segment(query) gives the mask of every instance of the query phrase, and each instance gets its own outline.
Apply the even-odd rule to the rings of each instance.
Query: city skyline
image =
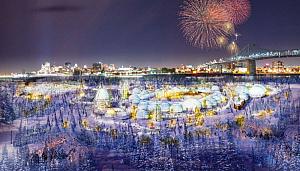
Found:
[[[45,61],[61,64],[67,61],[81,65],[90,65],[94,62],[113,63],[119,66],[144,66],[161,67],[165,66],[172,67],[182,64],[191,64],[196,65],[220,58],[231,56],[225,49],[203,49],[192,47],[185,39],[179,27],[179,18],[178,13],[183,0],[177,0],[171,3],[166,0],[141,1],[135,0],[122,1],[116,0],[112,1],[106,0],[85,2],[77,0],[53,1],[37,1],[33,0],[15,3],[8,0],[3,0],[1,6],[0,19],[3,23],[0,32],[1,37],[0,44],[1,73],[20,72],[23,68],[27,71],[35,70]],[[269,0],[263,1],[251,0],[252,14],[248,21],[236,28],[237,33],[241,34],[237,43],[242,47],[250,43],[254,43],[261,47],[268,49],[294,49],[300,47],[299,37],[300,24],[297,13],[300,3],[296,1],[283,2],[278,0],[273,1]],[[287,65],[299,63],[297,58],[284,60]]]

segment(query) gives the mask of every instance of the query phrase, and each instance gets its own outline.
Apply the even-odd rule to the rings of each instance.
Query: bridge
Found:
[[[278,58],[299,57],[300,57],[300,49],[286,50],[273,50],[263,49],[258,47],[254,44],[249,44],[244,48],[237,54],[224,60],[225,59],[221,59],[218,61],[215,60],[206,64],[209,67],[217,66],[221,71],[222,73],[222,68],[226,65],[230,65],[234,64],[238,62],[242,62],[246,63],[247,70],[247,74],[251,75],[255,75],[256,73],[256,61],[259,60],[269,59]]]

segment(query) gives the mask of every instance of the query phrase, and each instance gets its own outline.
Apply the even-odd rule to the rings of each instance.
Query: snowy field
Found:
[[[33,84],[26,86],[12,83],[1,85],[1,103],[2,120],[0,132],[1,169],[12,170],[56,170],[68,168],[72,170],[99,170],[115,168],[117,170],[234,170],[272,169],[292,170],[299,167],[300,160],[298,155],[299,145],[299,134],[298,130],[300,109],[300,84],[291,84],[268,82],[190,82],[186,80],[184,86],[174,81],[158,85],[157,81],[141,80],[137,81],[128,79],[113,85],[108,84],[90,85],[91,80],[83,85],[77,84],[43,83]],[[37,98],[32,98],[31,94],[39,94]]]

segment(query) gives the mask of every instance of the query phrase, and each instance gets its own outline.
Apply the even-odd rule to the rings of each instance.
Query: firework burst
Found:
[[[227,45],[228,43],[228,38],[224,36],[221,36],[217,38],[217,43],[219,47],[223,47]]]
[[[238,25],[243,23],[249,18],[251,11],[251,6],[249,0],[223,0],[222,3],[225,7],[224,7],[227,11],[230,16],[230,21],[235,24]]]
[[[239,49],[237,43],[233,41],[233,42],[230,43],[227,48],[229,53],[233,55],[237,54],[239,51]]]
[[[180,25],[186,39],[194,46],[202,48],[206,48],[219,47],[221,42],[219,41],[222,36],[224,38],[234,33],[234,25],[230,21],[231,17],[225,7],[218,2],[220,1],[212,0],[185,0],[181,10],[179,14],[181,20]]]

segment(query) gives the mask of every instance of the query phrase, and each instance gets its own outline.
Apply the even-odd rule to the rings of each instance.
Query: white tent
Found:
[[[201,104],[199,100],[191,98],[188,99],[186,99],[183,103],[182,101],[182,105],[183,109],[188,110],[195,110],[196,107],[200,108],[201,106]]]
[[[95,101],[108,101],[110,98],[109,94],[107,89],[103,88],[99,88],[97,92],[95,97]]]
[[[170,110],[171,111],[173,111],[175,113],[179,113],[183,112],[183,108],[181,104],[179,103],[175,103],[171,105]]]
[[[211,91],[215,91],[213,92],[217,91],[221,91],[220,90],[219,86],[214,85],[214,86],[211,87]]]
[[[140,94],[141,92],[142,91],[138,88],[134,88],[132,91],[132,94]]]
[[[253,98],[260,98],[266,95],[266,89],[263,85],[259,84],[256,84],[250,88],[249,93],[250,97]]]
[[[140,101],[140,97],[138,95],[134,94],[130,96],[129,97],[129,101],[133,103],[134,104],[138,104]]]
[[[242,85],[237,85],[239,86],[236,86],[235,91],[237,94],[241,94],[244,93],[249,94],[249,90],[246,86]]]
[[[138,109],[141,110],[147,110],[148,108],[149,103],[146,101],[141,101],[138,106]]]
[[[148,112],[144,110],[138,110],[137,113],[137,118],[140,119],[147,119],[148,117]]]

